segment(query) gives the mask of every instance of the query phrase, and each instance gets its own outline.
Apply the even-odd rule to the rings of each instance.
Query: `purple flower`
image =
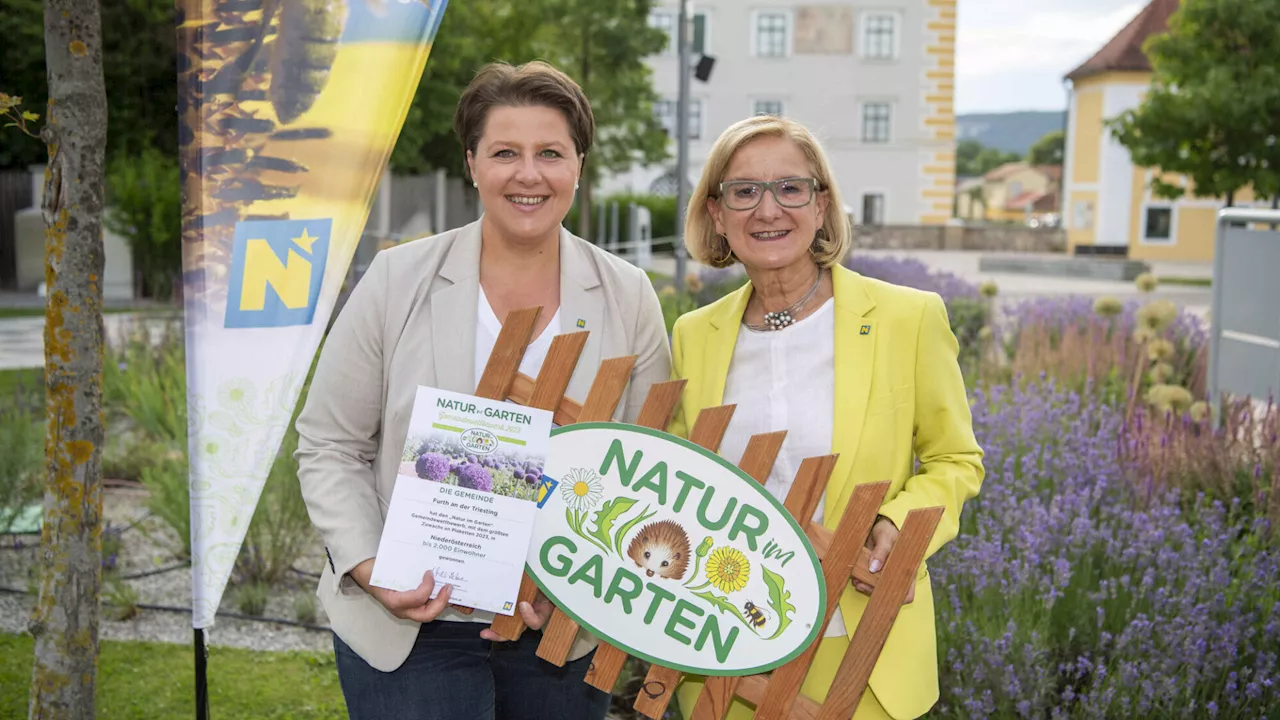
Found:
[[[458,486],[484,492],[491,492],[493,488],[493,480],[488,470],[479,464],[466,463],[458,471]]]
[[[450,461],[445,457],[437,453],[425,453],[419,457],[415,464],[415,470],[420,478],[440,483],[450,472]]]

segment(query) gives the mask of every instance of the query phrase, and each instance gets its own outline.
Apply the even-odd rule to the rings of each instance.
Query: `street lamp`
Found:
[[[686,268],[686,250],[684,242],[685,224],[689,191],[687,178],[688,162],[689,130],[688,125],[690,69],[689,26],[689,7],[691,0],[680,0],[677,36],[678,50],[678,95],[676,119],[677,131],[677,175],[676,222],[674,248],[676,267],[674,282],[677,291],[683,291]]]

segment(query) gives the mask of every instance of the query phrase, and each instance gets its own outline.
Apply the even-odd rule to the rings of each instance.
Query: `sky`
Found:
[[[961,0],[958,4],[956,113],[1003,112],[1022,110],[1065,110],[1067,101],[1063,77],[1102,47],[1147,4],[1144,0],[1071,0],[1061,3],[1042,3],[1031,0]]]

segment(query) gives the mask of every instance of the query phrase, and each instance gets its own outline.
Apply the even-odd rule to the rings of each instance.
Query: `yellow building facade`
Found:
[[[1155,197],[1150,187],[1155,174],[1149,169],[1134,166],[1128,151],[1110,135],[1103,123],[1140,104],[1152,81],[1151,65],[1140,48],[1147,38],[1166,31],[1168,19],[1178,8],[1179,0],[1154,0],[1100,51],[1066,77],[1071,83],[1064,185],[1063,222],[1068,234],[1068,251],[1074,254],[1116,255],[1138,260],[1163,261],[1212,261],[1218,211],[1226,205],[1224,198],[1199,198],[1185,177],[1168,175],[1163,180],[1188,189],[1176,202]],[[1235,205],[1247,205],[1255,200],[1247,189],[1237,195]]]

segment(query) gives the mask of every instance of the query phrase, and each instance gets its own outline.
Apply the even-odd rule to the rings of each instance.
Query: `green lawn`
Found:
[[[346,713],[332,655],[312,653],[269,653],[216,647],[209,650],[210,716],[217,719],[282,720],[345,719]],[[97,695],[97,719],[121,720],[194,717],[194,663],[192,646],[155,643],[103,641],[100,650]],[[0,718],[26,718],[33,647],[31,636],[0,633]]]

